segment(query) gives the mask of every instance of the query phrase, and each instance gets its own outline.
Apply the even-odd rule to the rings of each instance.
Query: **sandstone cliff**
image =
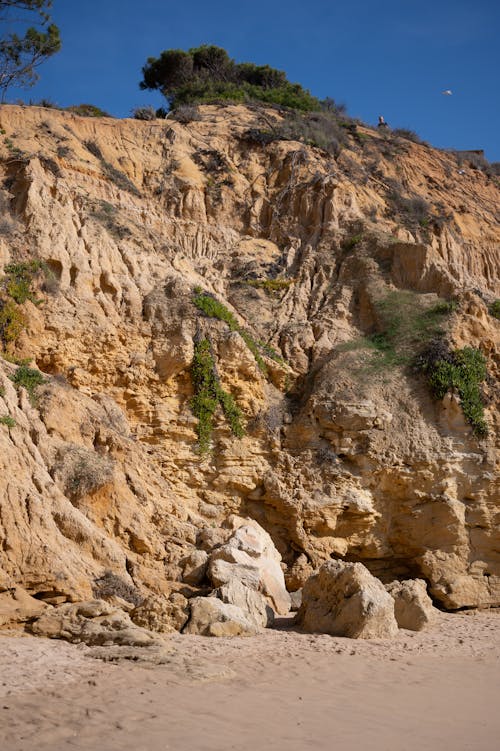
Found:
[[[7,359],[0,360],[0,416],[13,418],[0,426],[0,592],[19,586],[44,603],[89,599],[107,571],[141,594],[200,593],[204,584],[185,585],[187,560],[194,549],[214,544],[230,514],[253,518],[270,533],[282,556],[289,590],[297,590],[320,564],[331,557],[361,562],[384,581],[411,576],[425,579],[435,600],[448,608],[500,604],[499,371],[500,322],[488,311],[500,294],[499,183],[444,152],[358,127],[336,157],[303,142],[268,138],[280,115],[239,107],[202,107],[200,120],[189,123],[84,118],[48,109],[1,106],[0,164],[3,214],[0,235],[0,272],[6,280],[30,264],[30,293],[13,307],[20,325],[3,337]],[[414,353],[439,332],[451,348],[475,347],[486,357],[488,377],[482,385],[488,436],[475,436],[453,391],[436,401],[423,374],[412,367]],[[199,452],[191,365],[200,341],[208,341],[218,383],[242,412],[244,436],[236,436],[219,406],[207,452]],[[21,358],[29,358],[45,377],[32,396],[13,381]],[[223,317],[204,314],[195,296],[222,304]]]

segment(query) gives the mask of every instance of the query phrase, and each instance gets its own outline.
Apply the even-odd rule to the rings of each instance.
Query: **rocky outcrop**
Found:
[[[46,612],[30,625],[30,630],[34,635],[52,638],[62,638],[74,643],[84,643],[90,646],[107,646],[111,645],[137,647],[162,646],[163,642],[159,637],[147,630],[136,626],[124,612],[101,600],[95,600],[74,604],[65,604],[51,609]]]
[[[25,624],[35,612],[12,604],[15,587],[49,608],[101,598],[102,578],[109,572],[116,596],[133,606],[152,596],[169,600],[173,588],[192,599],[236,582],[260,594],[278,614],[290,607],[282,576],[291,592],[297,590],[331,556],[363,563],[384,582],[421,577],[435,600],[447,608],[500,605],[498,390],[500,325],[490,306],[500,295],[498,183],[468,165],[459,170],[453,155],[403,140],[389,143],[375,130],[359,127],[336,158],[296,140],[257,143],[249,137],[281,117],[278,112],[206,106],[195,123],[93,119],[39,107],[1,106],[0,200],[8,215],[0,228],[0,297],[16,315],[8,337],[1,318],[2,346],[9,359],[0,359],[0,543],[0,595]],[[479,439],[465,420],[457,392],[432,399],[424,376],[408,367],[431,318],[452,348],[478,347],[487,361],[488,378],[482,385],[489,435]],[[208,339],[218,382],[241,410],[245,436],[236,437],[220,404],[214,414],[210,453],[199,453],[191,371],[196,342]],[[281,558],[230,541],[233,516],[255,520],[269,535]],[[45,378],[34,395],[12,380],[23,357]],[[30,268],[30,295],[19,304],[10,294],[12,266]],[[194,304],[198,288],[225,306],[222,317],[209,316]],[[383,336],[405,321],[392,351]],[[411,213],[417,197],[428,213],[420,223]],[[170,623],[160,607],[150,624]]]
[[[434,620],[436,616],[436,611],[426,590],[426,583],[422,580],[409,580],[401,582],[395,581],[387,585],[386,589],[394,600],[394,610],[397,623],[400,628],[416,631],[422,630]]]
[[[340,561],[331,561],[322,565],[318,572],[307,581],[302,591],[302,602],[296,617],[296,623],[303,630],[315,633],[322,633],[353,638],[391,638],[397,634],[398,628],[394,613],[394,601],[379,581],[360,563],[344,563]]]

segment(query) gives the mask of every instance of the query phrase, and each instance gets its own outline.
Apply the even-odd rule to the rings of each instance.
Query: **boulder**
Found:
[[[254,623],[257,627],[268,627],[273,625],[274,621],[274,611],[269,605],[264,595],[246,586],[238,580],[234,579],[228,583],[214,590],[211,595],[216,597],[224,603],[234,605],[240,608],[244,612],[248,619]]]
[[[394,598],[394,604],[395,616],[399,627],[410,630],[419,631],[425,628],[436,617],[436,611],[430,598],[427,593],[425,580],[417,579],[416,580],[394,581],[386,586],[386,590]]]
[[[137,607],[130,614],[130,618],[136,625],[149,630],[162,633],[171,633],[181,631],[188,619],[189,615],[189,607],[187,598],[177,592],[172,592],[168,598],[156,595],[150,595]]]
[[[397,634],[398,628],[394,613],[394,602],[380,581],[371,575],[369,571],[360,563],[347,563],[333,560],[325,563],[314,576],[307,581],[302,591],[302,603],[296,617],[296,622],[303,630],[353,638],[391,638]]]
[[[236,580],[247,587],[263,594],[273,609],[278,613],[283,615],[288,613],[290,608],[290,597],[286,589],[283,572],[280,565],[281,557],[268,533],[254,522],[238,527],[227,542],[212,553],[209,560],[208,575],[215,587],[219,587]]]
[[[257,634],[260,630],[240,607],[224,603],[216,597],[198,597],[190,600],[191,617],[182,633],[217,637],[232,636],[251,636]]]
[[[69,603],[48,610],[30,625],[30,630],[34,635],[52,638],[62,638],[74,643],[84,643],[90,646],[106,646],[110,645],[127,646],[157,646],[165,644],[162,639],[149,631],[134,624],[126,613],[117,609],[112,605],[102,600],[94,600],[89,602]]]

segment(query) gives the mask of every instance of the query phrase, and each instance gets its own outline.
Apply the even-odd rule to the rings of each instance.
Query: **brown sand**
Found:
[[[0,748],[4,751],[58,751],[63,748],[96,751],[300,751],[304,749],[354,751],[452,751],[495,751],[500,735],[500,613],[477,612],[469,614],[441,615],[433,628],[419,634],[403,630],[395,640],[358,641],[298,633],[286,628],[250,638],[216,639],[175,635],[169,642],[173,647],[172,653],[153,656],[151,663],[123,661],[116,664],[93,659],[88,648],[26,637],[0,637]]]

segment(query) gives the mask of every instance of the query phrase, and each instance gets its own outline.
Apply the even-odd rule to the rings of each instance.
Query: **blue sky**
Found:
[[[63,106],[81,103],[94,103],[117,117],[127,117],[133,107],[146,104],[159,106],[164,102],[158,92],[140,92],[138,84],[145,59],[171,47],[186,49],[206,42],[224,46],[237,61],[251,61],[283,69],[291,80],[302,84],[318,97],[330,96],[347,104],[349,114],[374,125],[380,113],[392,127],[409,127],[435,146],[463,149],[483,147],[490,161],[500,161],[500,0],[324,0],[253,0],[249,3],[239,3],[235,0],[140,0],[53,0],[53,20],[61,27],[63,50],[40,69],[41,80],[31,91],[10,91],[9,100],[49,98]],[[454,96],[442,96],[444,89],[451,89]]]

